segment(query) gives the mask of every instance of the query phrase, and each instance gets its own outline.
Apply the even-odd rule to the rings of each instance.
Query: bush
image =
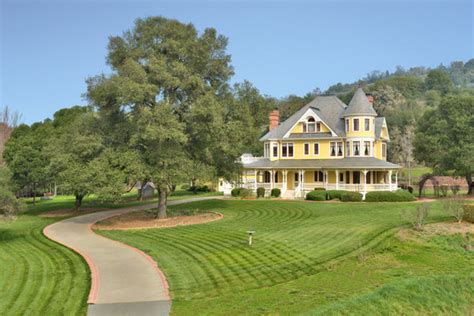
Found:
[[[257,198],[264,197],[265,195],[265,189],[264,187],[260,187],[258,188],[257,189]]]
[[[271,196],[274,197],[278,198],[281,194],[281,190],[279,188],[275,188],[271,190]]]
[[[417,205],[416,209],[412,210],[407,210],[405,211],[401,214],[404,219],[410,222],[410,223],[415,230],[420,231],[422,230],[425,220],[429,213],[430,208],[430,204],[424,203],[422,204]]]
[[[204,186],[189,186],[187,190],[188,191],[195,193],[202,192],[208,192],[212,191],[210,189],[207,185],[202,185]]]
[[[327,198],[328,200],[337,199],[341,200],[341,196],[348,191],[342,190],[328,190],[327,193]]]
[[[341,201],[346,202],[355,202],[362,201],[362,194],[358,192],[353,192],[347,191],[349,192],[343,192],[345,193],[341,195]]]
[[[306,198],[306,200],[319,201],[325,201],[326,199],[326,192],[321,190],[314,190],[307,193]]]
[[[440,189],[440,194],[441,192],[442,197],[446,197],[448,193],[448,188],[449,190],[448,186],[444,185],[442,185],[438,188]]]
[[[231,196],[234,197],[239,197],[240,195],[240,191],[241,193],[242,188],[235,188],[231,190]]]
[[[313,189],[315,190],[313,191],[326,191],[326,189],[325,188],[318,187]]]
[[[412,186],[408,186],[407,189],[410,194],[413,194],[414,188]]]
[[[251,196],[252,195],[252,191],[250,189],[246,189],[242,188],[240,191],[240,197],[243,198],[247,198]]]
[[[188,184],[183,184],[182,186],[181,184],[181,189],[184,190],[188,190],[189,192],[190,185]]]
[[[379,191],[369,192],[366,194],[365,201],[368,202],[399,202],[414,201],[415,197],[409,192],[404,190],[398,190],[394,192],[386,191]]]
[[[458,223],[461,223],[463,219],[464,215],[464,208],[463,206],[464,202],[460,197],[456,196],[452,197],[454,198],[450,198],[442,201],[444,202],[442,203],[444,211],[449,215],[454,217]]]
[[[461,189],[460,185],[452,185],[450,188],[453,193],[453,195],[457,195],[457,194],[460,190]]]
[[[463,206],[464,210],[464,219],[469,222],[474,223],[474,204],[467,204]]]

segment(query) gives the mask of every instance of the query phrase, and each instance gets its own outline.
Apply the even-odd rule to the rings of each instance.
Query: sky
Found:
[[[452,0],[384,1],[258,1],[169,1],[85,0],[81,1],[37,0],[0,0],[0,108],[7,106],[21,113],[23,122],[29,124],[50,117],[61,108],[87,103],[83,96],[86,90],[85,79],[103,73],[111,73],[106,61],[108,38],[133,27],[135,18],[159,15],[194,24],[199,31],[211,26],[229,39],[228,49],[235,72],[232,82],[250,81],[264,94],[280,98],[292,94],[303,95],[318,87],[323,90],[338,82],[352,82],[375,70],[394,70],[398,64],[406,68],[414,66],[434,67],[442,63],[446,65],[455,60],[467,61],[474,56],[473,23],[473,1]]]

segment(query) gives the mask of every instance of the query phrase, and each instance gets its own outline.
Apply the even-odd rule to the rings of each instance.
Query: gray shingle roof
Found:
[[[343,169],[396,169],[401,168],[401,166],[382,160],[372,157],[348,157],[350,158],[334,159],[282,159],[274,161],[270,161],[269,159],[260,159],[249,164],[245,164],[243,168],[250,169],[266,169],[270,168],[279,169]]]
[[[372,104],[369,101],[364,91],[360,88],[358,88],[351,100],[348,106],[342,114],[343,117],[347,116],[360,115],[377,116],[377,114],[373,108]]]
[[[340,115],[344,110],[346,106],[344,103],[335,96],[317,96],[314,100],[307,104],[283,122],[277,127],[270,131],[259,140],[263,141],[273,139],[279,139],[283,138],[298,121],[305,112],[310,108],[321,118],[328,127],[334,131],[337,135],[341,137],[345,136],[344,127],[344,122],[340,119]]]
[[[384,120],[384,117],[376,117],[375,120],[375,135],[376,139],[380,139],[381,135],[382,128]]]
[[[331,133],[327,132],[322,132],[318,133],[291,133],[288,138],[289,139],[312,139],[327,138],[331,138],[333,137]]]

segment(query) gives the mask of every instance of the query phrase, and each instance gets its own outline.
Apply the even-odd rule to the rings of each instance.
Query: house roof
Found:
[[[351,116],[362,115],[373,116],[377,116],[377,114],[373,108],[372,104],[369,101],[365,93],[362,88],[358,88],[355,93],[346,109],[342,114],[342,117]]]
[[[402,166],[372,157],[347,157],[349,158],[333,159],[283,159],[271,161],[267,158],[257,160],[251,163],[242,165],[247,169],[266,169],[270,168],[277,169],[398,169]]]
[[[375,135],[376,139],[380,139],[381,135],[381,133],[384,121],[385,121],[385,118],[383,117],[376,117],[375,120]]]
[[[320,139],[333,138],[332,134],[329,132],[317,132],[313,133],[291,133],[288,138],[289,139]]]
[[[325,124],[339,136],[345,136],[344,127],[344,123],[339,117],[341,112],[345,109],[346,105],[335,96],[317,96],[314,100],[307,104],[275,128],[270,131],[259,140],[264,141],[274,139],[281,139],[287,134],[306,112],[310,107],[321,119]]]

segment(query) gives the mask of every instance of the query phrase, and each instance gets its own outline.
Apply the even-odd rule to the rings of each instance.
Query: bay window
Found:
[[[354,141],[353,144],[353,155],[355,156],[359,156],[360,154],[360,142],[358,141]]]
[[[343,142],[337,142],[337,156],[343,156]]]
[[[365,124],[365,131],[370,131],[370,120],[371,119],[367,118],[364,120]]]
[[[370,156],[370,141],[364,141],[364,155],[366,156]]]

